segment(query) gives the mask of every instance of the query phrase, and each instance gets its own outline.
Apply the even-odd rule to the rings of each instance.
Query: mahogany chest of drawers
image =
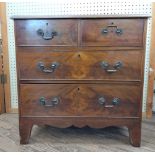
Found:
[[[126,126],[129,130],[129,137],[130,141],[133,146],[140,146],[141,131],[142,98],[145,48],[145,41],[146,23],[147,17],[112,17],[108,16],[102,17],[85,17],[15,17],[15,26],[16,48],[19,98],[19,127],[21,140],[21,144],[28,143],[33,124],[42,125],[50,125],[63,128],[71,126],[82,127],[87,126],[95,128],[101,128],[109,126]]]

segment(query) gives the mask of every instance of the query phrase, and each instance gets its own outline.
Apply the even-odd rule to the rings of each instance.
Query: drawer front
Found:
[[[76,20],[62,20],[58,19],[60,20],[16,20],[15,23],[16,39],[16,43],[17,45],[44,46],[42,45],[47,46],[45,45],[52,46],[77,46],[77,25],[78,25]]]
[[[141,69],[142,57],[143,53],[140,51],[108,51],[102,52],[98,51],[90,52],[53,52],[48,48],[38,49],[40,48],[20,48],[18,54],[18,59],[19,75],[21,80],[36,80],[34,79],[41,80],[120,80],[124,81],[131,80],[141,80]]]
[[[97,117],[95,116],[112,117],[134,117],[139,116],[141,109],[140,91],[140,87],[136,85],[118,84],[21,84],[20,87],[20,112],[22,116],[92,116]]]
[[[126,46],[143,46],[143,39],[144,23],[144,19],[99,19],[95,20],[82,20],[81,25],[81,45],[84,46],[115,46],[119,47]]]
[[[84,84],[79,86],[79,97],[78,114],[81,116],[96,116],[115,117],[135,117],[140,115],[141,109],[141,96],[140,89],[141,90],[140,86],[135,85],[121,84]]]
[[[57,84],[45,84],[47,85],[39,84],[21,84],[20,87],[20,114],[23,116],[27,116],[25,115],[32,116],[72,116],[76,115],[77,108],[76,101],[77,100],[76,98],[77,90],[75,86],[73,85],[61,84],[63,85]]]

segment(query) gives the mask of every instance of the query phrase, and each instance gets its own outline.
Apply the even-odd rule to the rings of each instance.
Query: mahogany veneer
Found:
[[[84,16],[79,18],[59,17],[44,18],[28,17],[15,17],[15,24],[16,47],[17,61],[18,82],[19,102],[19,124],[21,144],[27,144],[34,124],[52,125],[58,127],[68,127],[72,125],[79,127],[89,126],[95,128],[102,128],[108,126],[124,126],[128,127],[130,141],[133,146],[140,146],[141,136],[142,95],[143,89],[144,58],[145,52],[146,17],[115,17],[101,17],[97,18]]]

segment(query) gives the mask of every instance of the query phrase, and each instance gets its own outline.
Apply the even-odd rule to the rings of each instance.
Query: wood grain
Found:
[[[96,18],[100,19],[115,18],[117,19],[122,18],[122,19],[129,18],[129,19],[132,18],[130,19],[135,18],[147,18],[151,16],[147,14],[119,14],[111,15],[113,14],[105,15],[101,14],[103,15],[35,15],[37,16],[33,15],[17,15],[10,17],[13,19],[80,19],[78,18],[83,19],[96,19]]]
[[[40,48],[34,47],[36,48],[26,47],[24,48],[18,47],[18,52],[17,56],[19,61],[18,60],[19,70],[19,79],[22,80],[57,80],[55,81],[62,80],[76,80],[106,80],[129,81],[140,81],[142,77],[142,68],[141,63],[143,56],[143,51],[138,50],[132,51],[127,50],[121,51],[84,51],[70,51],[66,50],[62,52],[61,50],[56,52],[51,50],[49,47]],[[44,64],[45,68],[51,70],[51,64],[55,62],[59,63],[59,66],[51,73],[46,73],[39,69],[38,65],[41,61]],[[114,73],[108,73],[101,64],[103,62],[107,62],[109,65],[108,69],[112,70],[116,68],[113,67],[116,63],[121,62],[123,66]]]
[[[59,85],[55,84],[41,85],[43,84],[34,85],[30,85],[26,84],[24,85],[20,85],[20,90],[21,94],[20,99],[20,112],[21,116],[46,116],[73,116],[77,115],[77,103],[76,105],[77,99],[78,99],[76,94],[77,92],[77,86],[75,85],[69,85],[65,84]],[[52,98],[53,98],[56,97],[59,99],[59,103],[57,105],[51,106],[52,104]],[[46,101],[47,106],[43,105],[40,102],[40,98],[43,97],[44,97]]]
[[[2,36],[3,41],[2,43],[3,59],[4,71],[4,75],[5,73],[7,80],[6,78],[7,84],[6,82],[4,86],[5,96],[5,104],[6,112],[11,112],[11,99],[10,84],[10,77],[9,62],[8,64],[9,60],[8,45],[7,25],[6,14],[6,4],[5,2],[1,2],[0,5],[0,16],[1,20]]]
[[[130,131],[130,136],[131,134],[130,140],[132,140],[132,142],[131,144],[136,147],[139,147],[141,142],[140,143],[141,132],[139,132],[140,128],[136,127],[141,125],[139,123],[139,119],[125,119],[115,118],[117,119],[112,118],[106,119],[96,117],[87,117],[80,119],[79,119],[75,117],[63,117],[63,120],[62,117],[43,118],[44,117],[39,118],[33,117],[25,117],[27,118],[21,117],[20,120],[20,140],[21,144],[28,144],[30,135],[31,134],[32,124],[43,125],[47,123],[49,125],[53,125],[60,128],[64,128],[69,127],[72,125],[79,128],[86,127],[86,126],[93,127],[94,129],[95,125],[97,128],[102,128],[112,126],[119,126],[119,127],[123,126],[127,127]],[[135,134],[138,133],[138,135]],[[26,129],[25,127],[26,125]]]
[[[16,44],[19,45],[28,45],[30,46],[39,45],[62,46],[77,46],[77,21],[75,20],[61,20],[62,19],[58,20],[20,20],[16,20],[15,24],[15,28],[19,30],[16,33]],[[48,33],[56,32],[57,33],[56,36],[53,37],[53,39],[49,39],[45,40],[42,36],[38,35],[37,31],[40,29],[41,29],[44,31],[44,35],[48,30]]]
[[[4,95],[3,84],[1,84],[1,77],[0,79],[0,115],[2,112],[3,114],[5,110],[3,109],[5,109],[4,104]],[[0,52],[0,75],[2,75],[2,57]],[[0,46],[0,48],[1,48],[1,47]]]
[[[134,125],[129,127],[128,130],[129,128],[129,133],[130,143],[133,145],[137,147],[140,147],[141,143],[141,123],[140,122],[136,124],[134,124]]]
[[[150,68],[149,72],[148,87],[147,103],[146,110],[146,114],[147,118],[151,118],[152,116],[152,110],[153,102],[153,98],[154,90],[153,92],[154,87],[155,71],[155,3],[152,3],[152,24],[151,37],[151,41],[150,56]]]
[[[78,95],[79,102],[78,105],[78,114],[81,116],[101,116],[110,118],[121,117],[123,118],[128,117],[140,117],[141,112],[140,107],[141,100],[140,97],[140,87],[137,85],[132,85],[114,84],[110,84],[106,83],[108,84],[82,84],[77,87],[79,88]],[[113,100],[116,98],[120,99],[119,100],[119,103],[116,105],[113,104]],[[100,98],[104,98],[105,102],[102,104],[98,103]]]
[[[145,39],[145,24],[146,18],[141,18],[130,19],[126,18],[120,19],[85,19],[81,18],[71,19],[26,19],[22,20],[18,19],[15,20],[16,46],[19,94],[20,130],[21,144],[28,144],[32,126],[36,124],[39,125],[51,125],[63,128],[71,126],[82,127],[88,126],[95,128],[101,128],[109,126],[125,126],[129,129],[131,145],[140,147],[141,127],[142,96],[143,80],[143,74],[145,47],[144,43]],[[49,22],[50,28],[58,26],[59,33],[59,41],[55,37],[51,40],[44,39],[36,34],[36,30],[40,28],[44,29],[47,20]],[[111,27],[108,36],[104,36],[100,31],[109,24],[115,25],[115,27]],[[51,73],[45,75],[45,71],[51,71],[51,63],[58,62],[59,66]],[[115,65],[117,61],[121,61],[123,65],[120,69],[115,69]],[[44,62],[44,67],[42,70],[38,68],[38,62]],[[104,62],[110,63],[107,70],[101,65]],[[58,104],[53,106],[53,97],[57,97]],[[116,29],[122,29],[123,34],[116,34]],[[46,101],[40,105],[40,97],[44,97]],[[108,70],[117,70],[112,74],[107,73]]]
[[[128,136],[128,129],[122,126],[116,127],[116,126],[98,129],[95,129],[87,127],[79,128],[75,127],[71,127],[62,129],[63,128],[57,128],[50,126],[38,126],[34,125],[31,133],[31,137],[28,145],[19,145],[20,138],[19,134],[18,123],[18,114],[4,114],[0,116],[0,151],[3,152],[154,152],[155,150],[155,133],[154,135],[155,130],[154,126],[155,122],[155,115],[150,119],[143,118],[142,122],[142,126],[141,147],[133,147],[129,145]],[[62,119],[54,118],[56,124],[56,122],[62,121]],[[83,120],[87,122],[87,119]],[[64,120],[62,124],[66,122],[65,121]],[[75,119],[71,121],[75,121]]]
[[[21,116],[36,116],[40,117],[49,116],[49,117],[56,116],[89,116],[94,117],[98,116],[107,117],[140,117],[140,87],[137,85],[127,85],[129,86],[118,84],[61,84],[32,84],[21,84],[20,87],[21,96],[20,99],[20,112]],[[50,105],[52,105],[51,101],[53,97],[58,97],[60,102],[56,105],[51,107]],[[48,106],[41,105],[39,101],[41,97],[45,97]],[[119,98],[121,102],[117,105],[113,105],[112,101],[115,98]],[[99,102],[99,97],[104,97],[105,102],[102,106]]]
[[[123,46],[143,46],[143,34],[144,24],[144,20],[140,19],[101,19],[97,20],[82,20],[81,23],[81,29],[82,33],[81,40],[81,45],[84,46],[112,46],[116,47]],[[116,30],[118,29],[120,29],[122,30],[122,34],[116,34]],[[104,34],[103,31],[105,28],[108,32]]]

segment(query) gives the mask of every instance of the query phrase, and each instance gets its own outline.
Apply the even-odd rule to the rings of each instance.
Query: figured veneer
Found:
[[[17,61],[18,86],[19,100],[19,120],[20,144],[28,144],[33,125],[50,125],[63,128],[71,126],[82,127],[87,126],[95,128],[101,128],[109,126],[126,126],[129,130],[129,137],[130,141],[133,146],[140,146],[141,138],[141,122],[142,104],[143,82],[145,47],[146,17],[110,17],[94,17],[86,17],[72,18],[67,17],[55,18],[15,18],[16,55]]]
[[[97,19],[95,20],[82,20],[81,23],[82,34],[81,35],[81,45],[84,46],[112,46],[116,47],[125,46],[142,46],[143,44],[143,38],[144,20],[142,19]]]
[[[59,45],[60,46],[77,46],[77,27],[78,25],[76,20],[63,20],[59,19],[61,20],[16,20],[15,24],[15,28],[19,30],[16,33],[16,44],[19,45],[33,45],[31,46],[38,45],[55,46]],[[41,32],[38,31],[42,31],[42,35]]]
[[[45,48],[38,48],[26,47],[24,48],[18,48],[18,57],[20,66],[19,67],[19,79],[22,80],[53,80],[57,81],[62,80],[100,80],[135,81],[135,80],[140,81],[142,76],[142,70],[141,63],[143,56],[141,50],[137,50],[131,51],[127,50],[121,51],[88,51],[90,52],[82,51],[74,51],[70,52],[64,51],[57,52],[53,51],[48,48],[44,47]],[[104,62],[108,65],[106,69],[103,64]],[[116,67],[119,62],[121,63],[121,66]],[[52,68],[55,63],[56,66]]]
[[[67,116],[91,116],[98,117],[96,116],[109,117],[140,117],[140,110],[139,111],[136,109],[140,109],[140,88],[141,89],[139,85],[133,85],[111,84],[107,83],[105,84],[22,84],[20,87],[21,96],[20,97],[21,109],[20,111],[22,116],[36,116],[40,117]],[[42,103],[41,100],[42,98],[44,98]]]

